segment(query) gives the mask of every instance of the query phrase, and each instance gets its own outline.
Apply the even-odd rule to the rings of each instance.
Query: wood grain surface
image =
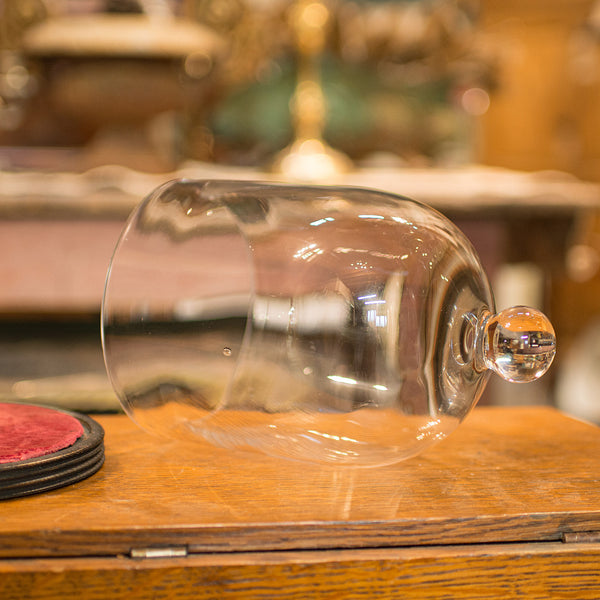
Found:
[[[0,560],[0,593],[3,600],[19,600],[79,597],[91,600],[107,599],[200,600],[227,598],[254,600],[273,598],[292,600],[311,598],[362,600],[376,598],[447,600],[523,599],[534,600],[564,599],[595,600],[600,597],[600,544],[507,544],[474,546],[355,550],[299,551],[192,556],[184,559],[163,559],[135,560],[123,558]]]
[[[600,531],[600,430],[548,408],[481,408],[476,409],[451,437],[420,456],[392,466],[373,469],[334,468],[275,459],[256,453],[244,453],[162,440],[145,433],[124,416],[97,417],[106,430],[106,464],[96,475],[75,485],[41,495],[0,502],[0,556],[5,558],[128,555],[133,548],[184,546],[189,553],[383,548],[387,547],[558,541],[565,535]]]

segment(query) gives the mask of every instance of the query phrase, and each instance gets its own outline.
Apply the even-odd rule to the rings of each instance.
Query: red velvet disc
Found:
[[[83,426],[77,418],[59,411],[48,408],[14,403],[0,403],[0,463],[12,463],[53,453],[71,446],[84,432]]]

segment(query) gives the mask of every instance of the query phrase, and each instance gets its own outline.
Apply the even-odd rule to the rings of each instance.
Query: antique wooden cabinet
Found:
[[[0,598],[7,600],[33,598],[331,598],[475,599],[492,598],[575,598],[580,600],[600,597],[600,429],[567,417],[548,407],[502,408],[478,407],[454,435],[420,456],[392,466],[367,469],[344,469],[274,459],[263,455],[169,442],[146,434],[124,416],[97,417],[105,429],[106,462],[99,472],[83,482],[48,493],[0,502]]]

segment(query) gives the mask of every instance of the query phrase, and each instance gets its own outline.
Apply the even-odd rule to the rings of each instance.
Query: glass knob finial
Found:
[[[548,318],[538,310],[523,306],[515,306],[488,317],[483,324],[482,348],[484,365],[508,381],[520,383],[536,380],[546,372],[552,363],[556,349],[556,339],[554,330]]]

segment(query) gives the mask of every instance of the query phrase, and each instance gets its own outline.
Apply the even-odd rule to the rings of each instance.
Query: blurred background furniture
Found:
[[[559,353],[549,381],[509,394],[495,381],[483,402],[557,404],[574,414],[600,421],[600,400],[588,372],[585,408],[568,391],[576,351],[600,314],[600,5],[594,0],[563,2],[476,0],[325,1],[309,3],[309,14],[298,11],[307,2],[242,0],[2,0],[0,7],[0,291],[0,396],[44,400],[74,408],[100,410],[117,408],[103,370],[97,330],[104,276],[114,244],[129,210],[161,182],[177,176],[283,180],[288,176],[272,168],[280,151],[304,136],[298,125],[306,115],[317,115],[310,136],[345,156],[349,162],[325,181],[380,188],[430,203],[456,221],[473,241],[495,286],[498,304],[527,303],[545,309],[558,330]],[[297,65],[309,52],[310,76]],[[309,96],[298,93],[308,78],[313,84]],[[300,28],[299,14],[312,15]]]

